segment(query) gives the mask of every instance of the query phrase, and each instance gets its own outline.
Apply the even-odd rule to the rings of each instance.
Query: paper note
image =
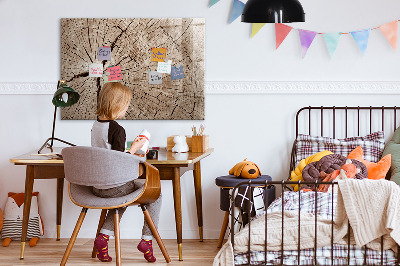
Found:
[[[171,80],[183,79],[184,77],[183,66],[181,65],[177,67],[172,67],[171,70]]]
[[[166,57],[166,48],[152,48],[152,50],[151,61],[162,62],[164,62]]]
[[[165,73],[170,74],[171,72],[171,67],[172,61],[170,60],[167,61],[169,62],[158,62],[158,65],[157,72],[161,73]]]
[[[121,70],[121,66],[110,66],[112,67],[108,67],[107,72],[109,72],[108,81],[110,81],[121,80],[122,78]]]
[[[149,84],[162,84],[162,74],[156,71],[149,71]]]
[[[105,46],[101,47],[98,47],[98,60],[111,60],[111,47]]]
[[[103,75],[103,65],[101,64],[95,63],[93,63],[89,65],[89,77],[102,77]]]

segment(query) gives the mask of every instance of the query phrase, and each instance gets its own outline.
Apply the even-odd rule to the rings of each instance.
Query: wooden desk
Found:
[[[200,241],[203,241],[203,227],[202,204],[201,179],[201,174],[200,161],[212,153],[214,149],[210,149],[203,153],[189,153],[177,154],[161,149],[157,160],[147,160],[147,162],[158,168],[161,180],[171,180],[173,184],[173,190],[175,214],[179,260],[182,260],[182,221],[181,198],[180,177],[188,170],[193,170],[194,185],[197,211]],[[10,159],[10,162],[16,165],[26,165],[25,193],[21,242],[21,253],[20,258],[24,259],[24,252],[26,243],[26,239],[34,179],[44,179],[57,178],[57,240],[60,240],[60,235],[62,208],[64,179],[63,160],[54,156],[49,157],[36,155],[37,151],[32,152]],[[61,148],[54,148],[54,151],[60,153]],[[41,153],[51,152],[45,150]],[[184,167],[183,171],[180,170]]]

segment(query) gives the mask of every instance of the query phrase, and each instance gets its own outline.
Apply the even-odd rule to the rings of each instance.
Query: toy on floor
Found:
[[[250,161],[247,161],[247,157],[244,161],[237,163],[229,172],[230,175],[234,175],[238,177],[240,176],[241,177],[251,179],[256,178],[261,175],[261,173],[258,166],[254,163]]]
[[[17,193],[9,192],[6,204],[4,210],[4,215],[3,226],[1,230],[1,234],[3,241],[3,246],[5,247],[9,246],[10,242],[13,240],[21,240],[22,227],[24,202],[24,193]],[[40,217],[38,209],[38,196],[39,192],[33,192],[32,195],[31,205],[28,226],[27,239],[30,239],[29,243],[30,247],[35,246],[41,235],[43,235],[43,224]]]
[[[3,213],[0,207],[0,233],[3,225]]]

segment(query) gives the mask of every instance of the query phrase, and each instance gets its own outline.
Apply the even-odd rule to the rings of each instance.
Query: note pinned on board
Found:
[[[151,53],[151,61],[162,62],[164,62],[166,57],[166,48],[152,48]]]
[[[158,65],[157,72],[161,73],[165,73],[170,74],[171,72],[171,68],[172,60],[168,60],[168,62],[158,62]]]
[[[121,80],[122,78],[121,70],[121,66],[110,66],[109,68],[108,66],[107,72],[109,72],[108,81],[110,81]]]
[[[181,64],[180,66],[174,67],[171,68],[171,80],[176,80],[185,78],[184,77],[183,67]]]
[[[93,63],[89,65],[89,77],[102,77],[103,75],[103,65],[101,64],[95,63]]]
[[[162,84],[162,73],[160,73],[156,71],[149,71],[149,84],[154,85]]]
[[[111,60],[111,47],[107,46],[102,46],[104,47],[98,47],[98,60]]]

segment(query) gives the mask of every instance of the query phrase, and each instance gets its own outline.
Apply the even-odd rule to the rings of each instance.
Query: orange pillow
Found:
[[[368,172],[368,179],[372,179],[376,180],[385,178],[387,173],[388,172],[391,165],[391,154],[388,154],[382,158],[379,162],[375,163],[367,161],[363,159],[363,151],[361,146],[356,147],[353,151],[346,157],[350,159],[355,159],[365,164],[367,168]]]

